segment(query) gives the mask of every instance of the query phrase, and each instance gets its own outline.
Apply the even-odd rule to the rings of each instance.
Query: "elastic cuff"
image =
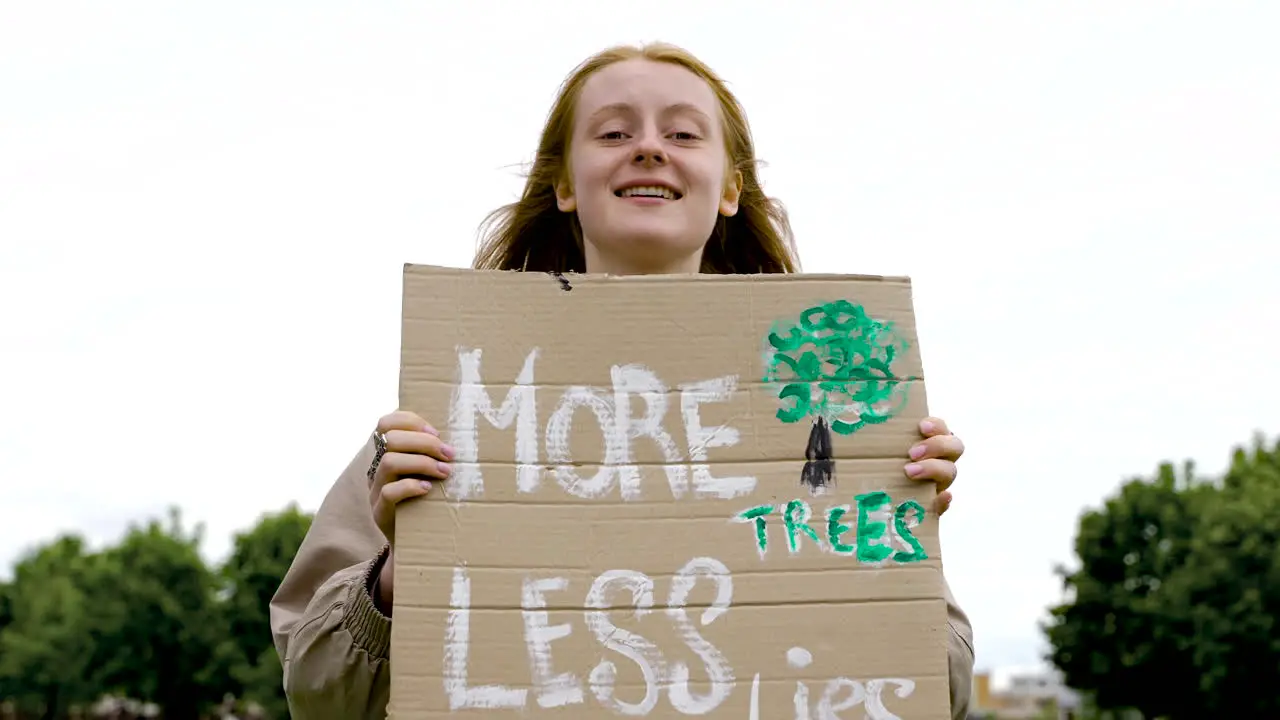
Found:
[[[391,619],[381,613],[376,607],[370,594],[371,579],[379,572],[389,553],[389,545],[386,545],[369,564],[364,574],[355,582],[351,583],[348,593],[344,621],[357,646],[374,658],[389,659],[391,627]]]

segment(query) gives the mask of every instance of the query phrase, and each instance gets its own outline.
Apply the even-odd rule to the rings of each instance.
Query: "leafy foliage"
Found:
[[[27,554],[15,567],[13,581],[0,585],[0,699],[9,699],[22,714],[63,718],[75,707],[88,705],[108,694],[159,704],[166,718],[197,718],[229,694],[261,704],[270,717],[288,717],[281,689],[281,670],[271,642],[267,606],[310,525],[310,517],[291,507],[280,513],[266,516],[253,529],[237,536],[232,556],[218,569],[209,568],[199,554],[202,529],[186,530],[177,511],[171,511],[167,525],[155,520],[130,529],[117,545],[91,553],[80,536],[65,535]]]
[[[312,517],[291,506],[281,513],[265,517],[252,529],[236,536],[231,557],[222,569],[226,596],[223,607],[229,646],[225,649],[231,656],[231,677],[237,695],[260,704],[271,717],[287,717],[287,706],[282,689],[282,667],[271,640],[268,610],[269,604],[310,526]]]
[[[0,631],[0,685],[19,707],[34,708],[55,715],[63,714],[73,704],[90,699],[95,689],[89,677],[89,656],[93,649],[93,641],[85,622],[90,599],[86,590],[97,570],[95,560],[85,554],[82,541],[75,537],[62,537],[25,558],[16,566],[14,580],[5,590],[9,607],[8,623]]]
[[[1068,685],[1091,693],[1100,709],[1134,708],[1151,717],[1179,718],[1241,716],[1280,717],[1280,697],[1273,685],[1280,672],[1280,498],[1280,442],[1269,449],[1259,437],[1250,450],[1237,449],[1227,474],[1215,480],[1197,478],[1190,464],[1178,472],[1169,464],[1162,465],[1152,480],[1132,479],[1100,509],[1083,515],[1074,547],[1081,567],[1074,572],[1061,571],[1068,600],[1053,609],[1045,630],[1052,648],[1050,659],[1064,672]]]

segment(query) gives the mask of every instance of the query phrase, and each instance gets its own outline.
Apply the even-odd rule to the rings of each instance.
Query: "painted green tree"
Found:
[[[906,342],[897,335],[891,323],[871,318],[863,308],[843,299],[805,309],[795,323],[776,327],[768,336],[765,382],[780,386],[778,396],[784,405],[776,412],[779,419],[790,424],[809,417],[813,420],[801,482],[816,490],[834,483],[834,464],[831,431],[849,436],[867,425],[883,423],[900,411],[906,400],[906,382],[895,376],[891,365],[907,348]]]

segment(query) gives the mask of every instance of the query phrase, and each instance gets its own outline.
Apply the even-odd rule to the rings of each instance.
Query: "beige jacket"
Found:
[[[328,493],[316,515],[311,528],[269,607],[275,646],[283,664],[285,690],[293,720],[348,720],[385,718],[390,686],[389,652],[391,620],[376,609],[368,588],[388,554],[388,545],[372,518],[366,472],[375,451],[369,440]],[[972,630],[968,618],[957,605],[945,583],[950,630],[948,647],[952,717],[956,720],[966,718],[971,706],[974,659]]]

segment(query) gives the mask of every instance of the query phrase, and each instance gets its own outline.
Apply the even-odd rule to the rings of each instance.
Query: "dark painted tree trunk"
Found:
[[[819,416],[812,427],[806,450],[806,462],[802,472],[801,483],[809,487],[812,493],[834,485],[835,479],[831,431],[824,417]]]

